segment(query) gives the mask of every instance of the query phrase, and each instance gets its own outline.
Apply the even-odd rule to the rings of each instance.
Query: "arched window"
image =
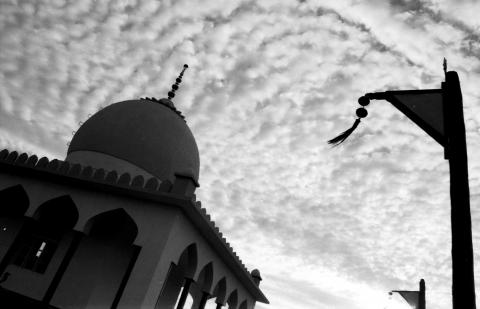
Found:
[[[234,290],[230,295],[228,298],[227,302],[228,306],[228,309],[236,309],[237,307],[238,299],[238,295],[237,290]]]
[[[29,236],[24,238],[19,249],[16,253],[13,260],[13,264],[40,273],[44,273],[57,247],[61,237],[58,233],[48,233],[51,231],[44,231],[40,228],[38,228],[35,233],[31,233]]]
[[[177,265],[181,271],[183,275],[183,277],[192,278],[193,278],[194,275],[197,268],[198,258],[197,248],[196,244],[190,244],[182,253],[178,261]]]
[[[139,231],[134,219],[122,208],[118,208],[101,213],[89,219],[85,225],[84,230],[85,235],[80,242],[52,298],[50,304],[59,308],[73,308],[72,303],[77,308],[116,308],[119,303],[141,248],[133,244]]]
[[[202,292],[203,291],[210,291],[211,287],[212,287],[213,273],[213,264],[214,263],[210,262],[208,264],[203,267],[196,281],[196,283]]]
[[[27,209],[29,205],[29,199],[27,194],[22,185],[21,184],[9,187],[0,191],[0,217],[12,217],[23,216]]]
[[[28,269],[40,273],[44,273],[56,250],[63,236],[67,231],[72,229],[78,219],[78,212],[74,203],[70,197],[66,195],[48,201],[42,204],[34,214],[32,222],[25,227],[20,236],[12,257],[11,263],[20,267]]]
[[[128,215],[124,209],[119,208],[114,210],[108,211],[100,214],[90,219],[87,223],[85,229],[85,233],[90,237],[102,241],[106,241],[110,243],[117,243],[132,244],[137,236],[138,232],[138,227],[131,217]]]
[[[169,308],[189,308],[187,302],[191,296],[189,292],[190,287],[193,281],[193,277],[196,271],[198,259],[197,254],[197,247],[194,243],[186,247],[176,262],[177,263],[171,263],[168,273],[166,277],[155,307],[156,309]]]
[[[226,300],[226,290],[227,288],[226,283],[226,279],[224,276],[216,285],[215,287],[212,295],[213,295],[217,304],[223,304]]]
[[[210,262],[203,267],[199,274],[197,280],[196,278],[195,283],[192,287],[192,292],[194,296],[194,303],[193,308],[205,308],[206,305],[209,299],[212,299],[211,292],[213,277],[214,270],[213,269],[213,264],[214,263]]]

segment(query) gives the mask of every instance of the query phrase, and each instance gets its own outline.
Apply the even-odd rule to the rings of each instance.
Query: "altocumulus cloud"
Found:
[[[427,281],[429,307],[445,308],[450,307],[450,252],[448,169],[441,148],[387,103],[375,102],[369,109],[370,115],[345,145],[331,150],[324,142],[352,124],[356,99],[365,92],[393,89],[438,88],[442,79],[441,62],[445,55],[462,80],[469,147],[474,245],[480,246],[480,215],[476,208],[480,201],[480,162],[475,154],[479,151],[480,46],[478,13],[480,4],[470,1],[284,1],[132,1],[4,1],[0,5],[0,142],[2,147],[63,159],[71,134],[88,115],[113,102],[140,97],[165,95],[183,63],[190,65],[175,103],[186,116],[199,145],[202,160],[199,197],[249,268],[261,268],[264,279],[261,286],[273,304],[257,308],[392,308],[400,306],[385,293],[392,289],[415,289],[421,276]]]

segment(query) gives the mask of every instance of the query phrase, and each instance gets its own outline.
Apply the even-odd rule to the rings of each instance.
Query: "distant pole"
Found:
[[[426,309],[426,304],[425,289],[426,291],[425,283],[424,279],[421,279],[419,285],[419,300],[418,305],[419,305],[418,309]]]
[[[450,71],[446,73],[446,80],[442,85],[444,92],[444,108],[445,130],[447,138],[446,151],[446,157],[449,161],[450,173],[451,217],[452,249],[452,295],[453,309],[476,309],[475,298],[474,267],[469,193],[468,172],[467,154],[463,106],[461,90],[458,75],[455,71]]]

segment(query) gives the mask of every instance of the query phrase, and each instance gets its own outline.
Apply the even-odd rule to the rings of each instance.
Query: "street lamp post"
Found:
[[[446,73],[446,80],[442,85],[444,96],[445,126],[447,139],[446,148],[446,157],[449,161],[450,173],[451,215],[452,250],[452,286],[453,308],[458,309],[464,308],[468,309],[476,307],[475,300],[474,266],[469,191],[467,154],[463,106],[461,90],[458,76],[456,72],[451,71]]]
[[[370,99],[387,100],[419,126],[445,148],[445,159],[449,160],[450,176],[452,254],[452,295],[453,309],[476,309],[475,296],[474,268],[469,191],[467,153],[461,89],[457,72],[453,71],[446,72],[446,62],[445,65],[445,81],[440,89],[393,91],[370,93],[359,99],[361,106],[367,106]],[[356,111],[358,118],[353,127],[329,142],[333,144],[338,144],[344,141],[359,124],[360,118],[364,118],[368,114],[363,107]]]

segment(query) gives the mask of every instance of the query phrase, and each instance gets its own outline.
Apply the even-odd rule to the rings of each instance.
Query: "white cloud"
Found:
[[[117,101],[146,96],[164,97],[184,62],[190,65],[174,103],[185,115],[200,148],[202,167],[198,195],[246,264],[262,271],[262,287],[275,308],[395,308],[385,293],[396,288],[416,288],[420,277],[427,279],[427,305],[445,309],[450,303],[450,269],[448,171],[441,147],[386,102],[373,102],[368,108],[370,115],[343,146],[332,149],[325,142],[353,124],[357,98],[366,92],[399,89],[439,87],[443,77],[442,60],[446,55],[451,68],[459,72],[464,93],[466,125],[469,142],[472,212],[475,245],[479,243],[479,214],[474,206],[479,203],[480,162],[477,158],[480,110],[478,106],[480,61],[476,3],[468,1],[311,1],[293,2],[263,1],[259,4],[245,1],[184,1],[97,1],[0,4],[0,144],[5,148],[63,157],[72,131],[98,108]]]

